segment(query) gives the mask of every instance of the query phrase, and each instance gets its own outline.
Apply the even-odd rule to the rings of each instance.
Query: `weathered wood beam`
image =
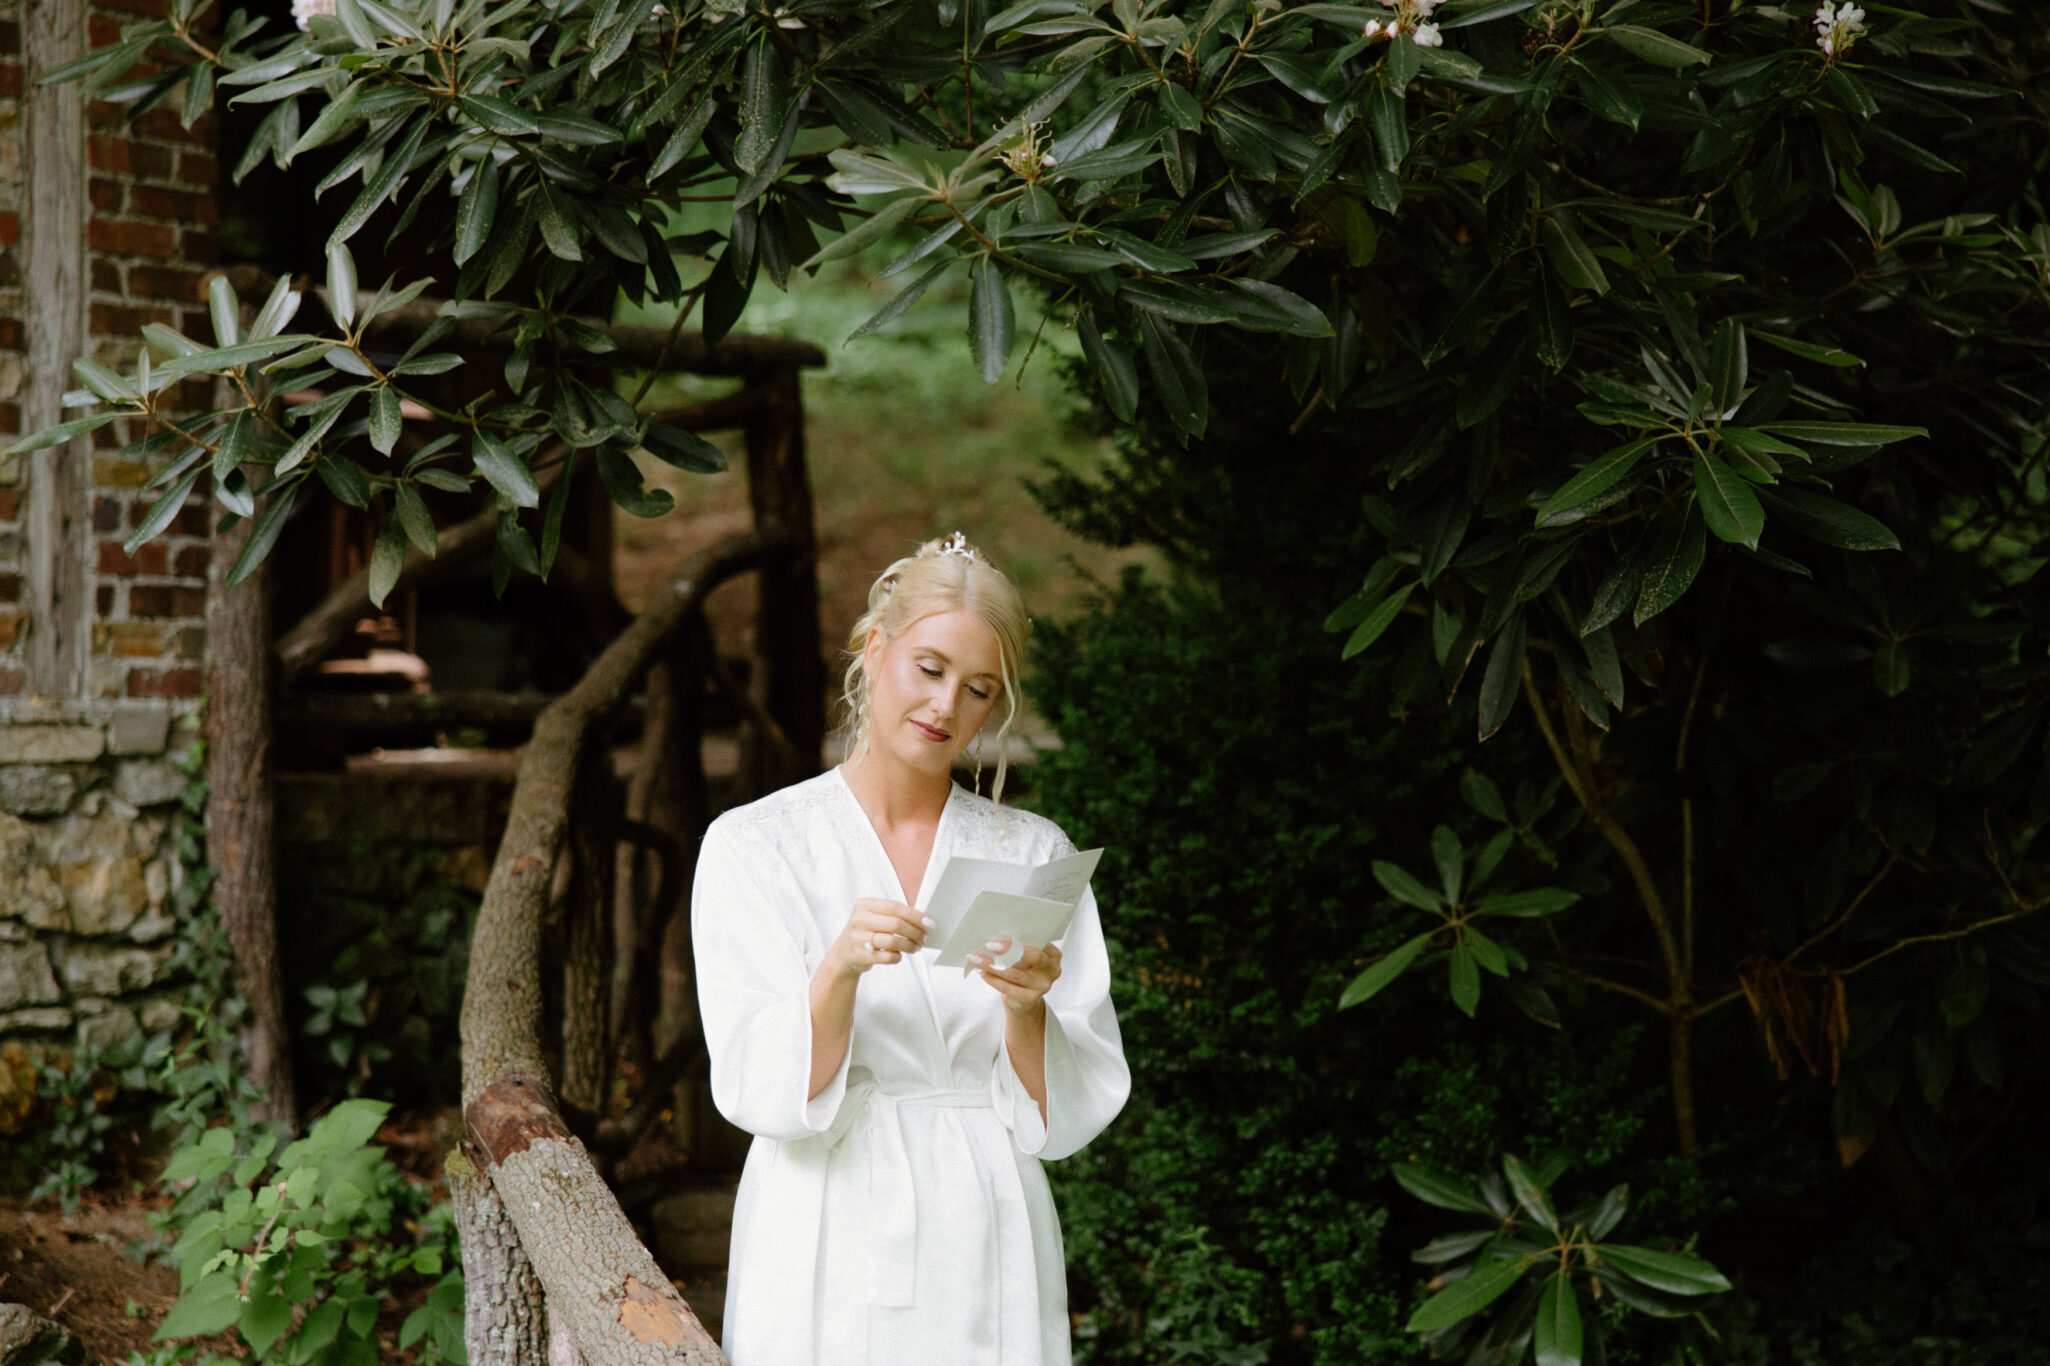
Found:
[[[528,729],[557,695],[537,692],[504,692],[481,689],[462,689],[419,693],[340,693],[302,692],[282,700],[275,715],[281,728],[303,729],[355,738],[402,736],[462,728],[494,730]]]
[[[473,933],[461,1018],[464,1102],[473,1130],[490,1156],[489,1173],[547,1295],[550,1314],[566,1325],[586,1361],[605,1366],[679,1361],[724,1362],[716,1346],[637,1238],[584,1150],[556,1116],[544,1079],[549,1075],[542,1040],[541,931],[560,860],[569,856],[570,820],[587,743],[594,730],[621,707],[650,666],[672,648],[712,588],[740,572],[780,564],[797,544],[786,533],[752,532],[724,540],[690,558],[679,576],[612,642],[575,686],[543,711],[521,757],[508,821]]]
[[[27,0],[22,15],[23,84],[20,100],[24,111],[21,308],[26,356],[21,431],[37,432],[62,422],[61,394],[70,387],[72,361],[86,350],[85,230],[87,213],[86,124],[82,83],[42,85],[40,76],[85,54],[86,0]],[[30,458],[26,514],[30,624],[27,657],[30,692],[52,699],[75,699],[86,694],[87,635],[93,617],[87,582],[87,555],[90,544],[90,440],[82,439],[36,452]]]
[[[280,685],[288,688],[351,634],[360,618],[373,611],[369,594],[369,573],[367,565],[335,586],[325,599],[277,641],[274,650],[278,664]],[[432,557],[410,548],[393,593],[447,574],[489,551],[495,541],[497,510],[491,507],[465,521],[444,526],[438,532],[436,554]]]

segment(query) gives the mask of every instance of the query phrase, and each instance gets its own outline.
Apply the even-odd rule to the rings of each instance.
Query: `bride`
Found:
[[[1015,586],[957,533],[891,565],[876,582],[850,640],[845,692],[852,721],[848,760],[837,768],[720,816],[706,832],[693,889],[692,927],[714,1102],[727,1119],[754,1134],[735,1209],[723,1345],[734,1366],[1062,1366],[1071,1355],[1061,1234],[1041,1161],[1073,1154],[1115,1118],[1129,1091],[1097,907],[1085,894],[1061,944],[1039,949],[994,940],[963,974],[937,968],[919,951],[933,923],[921,910],[951,855],[1036,864],[1074,851],[1056,825],[955,786],[951,768],[980,735],[1001,706],[993,795],[1000,797],[1027,621]]]

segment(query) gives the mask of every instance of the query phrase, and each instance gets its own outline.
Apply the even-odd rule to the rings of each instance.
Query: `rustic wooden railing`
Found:
[[[716,1345],[639,1240],[603,1177],[660,1112],[665,1093],[705,1063],[688,1010],[654,1027],[660,947],[687,960],[687,867],[709,813],[701,755],[706,697],[716,691],[743,719],[742,789],[760,793],[815,772],[824,728],[825,675],[818,631],[815,543],[804,443],[800,370],[825,363],[815,347],[769,338],[731,337],[716,346],[658,329],[597,325],[616,341],[606,364],[742,376],[738,392],[666,417],[696,430],[743,429],[754,529],[695,552],[565,694],[550,699],[528,694],[465,693],[382,699],[286,694],[279,714],[300,724],[343,724],[364,735],[392,726],[533,723],[519,759],[510,812],[473,935],[461,1023],[466,1142],[448,1164],[465,1258],[469,1359],[478,1366],[539,1366],[548,1363],[724,1362]],[[370,612],[366,575],[345,579],[271,651],[281,684],[301,679]],[[750,571],[760,579],[750,678],[743,684],[720,656],[702,614],[706,596],[722,583]],[[421,585],[489,552],[494,510],[441,530],[437,556],[409,555],[400,586]],[[622,791],[599,738],[646,682],[640,759]],[[641,1072],[642,1099],[620,1120],[603,1117],[612,1063],[625,1054]],[[432,321],[438,305],[424,301],[378,320],[371,342],[402,345]],[[498,345],[489,332],[457,336],[473,355]]]

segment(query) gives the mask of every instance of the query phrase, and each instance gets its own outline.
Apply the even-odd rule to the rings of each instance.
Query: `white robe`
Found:
[[[932,950],[869,970],[859,982],[848,1054],[835,1078],[810,1100],[809,979],[861,896],[907,900],[879,838],[838,768],[720,816],[706,831],[691,909],[700,1000],[717,1109],[754,1135],[735,1208],[723,1345],[734,1366],[1065,1366],[1071,1359],[1061,1232],[1041,1161],[1073,1154],[1113,1120],[1130,1091],[1096,905],[1086,895],[1063,941],[1063,973],[1046,998],[1046,1120],[1022,1085],[1005,1050],[1002,998],[979,977],[931,965]],[[1052,821],[952,788],[914,905],[923,906],[951,854],[1037,863],[1074,850]]]

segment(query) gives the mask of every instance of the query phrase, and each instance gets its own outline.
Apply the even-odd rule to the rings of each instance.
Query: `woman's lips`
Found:
[[[911,724],[918,730],[925,739],[937,743],[943,743],[951,738],[948,733],[916,721],[912,719]]]

